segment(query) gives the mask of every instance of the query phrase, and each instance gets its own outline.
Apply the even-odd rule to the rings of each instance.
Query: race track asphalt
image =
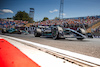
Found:
[[[68,38],[64,39],[54,40],[52,38],[42,37],[34,37],[34,35],[32,34],[27,35],[21,34],[5,34],[5,35],[14,37],[26,40],[38,43],[50,46],[58,48],[65,50],[66,50],[78,53],[90,56],[98,58],[100,58],[100,38],[96,38],[90,39],[88,38],[81,41],[78,40],[74,38]]]

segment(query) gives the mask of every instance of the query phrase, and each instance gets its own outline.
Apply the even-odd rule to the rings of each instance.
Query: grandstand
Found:
[[[96,29],[96,27],[100,26],[100,21],[98,22],[87,29],[88,30],[86,31],[91,33],[92,31],[92,29]]]
[[[0,22],[0,28],[12,28],[18,26],[16,27],[21,27],[28,23],[28,21],[16,20],[11,20],[5,19],[1,19]]]
[[[56,25],[54,24],[59,25],[60,25],[64,27],[69,28],[76,30],[77,30],[78,27],[83,27],[84,28],[85,26],[85,31],[86,29],[87,33],[92,33],[90,32],[95,33],[92,31],[98,31],[100,29],[96,28],[100,26],[100,16],[89,16],[85,17],[81,17],[71,18],[64,19],[66,18],[62,19],[56,19],[43,21],[39,22],[41,21],[33,23],[28,23],[28,21],[16,20],[10,20],[12,21],[3,19],[0,20],[0,27],[4,28],[5,26],[5,28],[12,27],[29,27],[41,25]],[[95,32],[97,33],[99,32]]]

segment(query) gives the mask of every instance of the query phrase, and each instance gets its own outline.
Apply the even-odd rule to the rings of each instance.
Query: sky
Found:
[[[5,18],[9,17],[9,18],[14,16],[18,11],[24,11],[28,13],[29,13],[30,9],[30,8],[34,8],[35,9],[34,18],[35,21],[39,21],[43,19],[44,17],[48,17],[50,19],[54,19],[55,17],[59,17],[59,16],[60,0],[0,0],[0,18]],[[89,16],[100,15],[100,0],[64,0],[64,5],[63,9],[64,7],[63,12],[64,12],[63,15],[64,18],[80,17]]]

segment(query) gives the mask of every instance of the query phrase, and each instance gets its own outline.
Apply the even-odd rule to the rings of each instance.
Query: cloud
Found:
[[[53,13],[53,11],[48,11],[51,13]]]
[[[12,10],[8,9],[3,9],[1,10],[0,11],[2,11],[4,13],[14,13]]]
[[[48,11],[51,13],[58,12],[58,10],[56,9],[52,11]]]

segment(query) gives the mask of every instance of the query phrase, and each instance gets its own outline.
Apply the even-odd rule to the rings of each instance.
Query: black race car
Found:
[[[50,37],[51,37],[55,40],[61,38],[77,38],[78,40],[82,40],[86,38],[86,33],[84,29],[80,28],[76,31],[72,29],[68,28],[65,28],[58,25],[54,25],[50,26],[39,26],[34,28],[34,36],[37,37],[43,36]]]

